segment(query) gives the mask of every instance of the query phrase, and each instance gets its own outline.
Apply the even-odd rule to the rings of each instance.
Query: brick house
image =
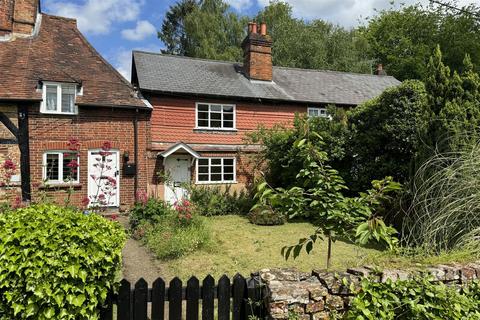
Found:
[[[101,57],[78,30],[75,20],[45,14],[41,12],[39,0],[0,0],[0,164],[9,158],[19,169],[6,181],[0,186],[0,197],[6,199],[14,194],[16,185],[20,186],[23,200],[35,200],[46,195],[62,202],[66,197],[66,191],[73,189],[72,203],[79,205],[87,196],[90,202],[115,207],[132,205],[136,191],[146,189],[146,152],[149,136],[149,120],[151,109],[148,103],[139,98],[134,89],[112,66]],[[79,139],[73,148],[66,143],[72,138]],[[100,194],[108,190],[108,200]],[[4,173],[0,172],[1,182]]]
[[[252,171],[247,160],[248,153],[258,151],[259,146],[246,145],[244,138],[247,133],[257,129],[260,124],[269,127],[277,123],[291,124],[296,113],[306,113],[310,116],[327,116],[326,106],[332,104],[343,107],[353,107],[379,95],[384,89],[400,84],[395,78],[388,76],[381,69],[374,75],[278,67],[272,66],[272,41],[266,30],[266,25],[262,24],[258,33],[256,24],[251,23],[242,46],[244,53],[244,64],[190,58],[137,51],[133,52],[132,82],[153,107],[151,118],[151,140],[148,164],[148,191],[172,202],[186,194],[181,183],[230,185],[235,189],[244,188],[252,179]],[[170,177],[166,181],[157,177],[159,172]]]

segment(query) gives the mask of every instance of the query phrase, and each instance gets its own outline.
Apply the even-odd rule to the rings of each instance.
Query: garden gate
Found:
[[[162,278],[155,280],[150,288],[143,278],[137,281],[133,289],[127,280],[122,280],[118,294],[111,294],[107,300],[107,306],[101,312],[101,320],[148,320],[161,320],[165,319],[174,320],[186,319],[191,320],[215,320],[239,320],[248,319],[253,316],[259,319],[265,318],[265,287],[258,278],[254,277],[246,279],[238,274],[231,280],[225,275],[221,277],[216,285],[213,277],[209,275],[200,283],[196,277],[191,277],[187,282],[187,286],[183,287],[181,279],[177,278],[170,280],[168,288]]]

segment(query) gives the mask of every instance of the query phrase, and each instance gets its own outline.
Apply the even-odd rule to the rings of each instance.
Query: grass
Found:
[[[169,277],[178,276],[184,280],[193,275],[201,279],[209,273],[216,278],[224,274],[231,276],[237,273],[247,276],[260,269],[277,267],[284,268],[294,267],[299,270],[309,272],[313,269],[323,269],[326,265],[326,242],[318,242],[309,256],[304,251],[296,260],[290,259],[286,262],[280,253],[283,246],[295,244],[300,238],[308,236],[314,232],[315,227],[308,223],[289,223],[279,226],[259,226],[251,224],[247,219],[239,216],[217,216],[208,218],[208,223],[212,232],[212,242],[209,247],[180,258],[164,261],[165,269]],[[338,241],[333,244],[332,257],[332,270],[343,270],[348,266],[362,265],[372,257],[379,256],[381,252],[374,249],[361,248],[350,243]]]

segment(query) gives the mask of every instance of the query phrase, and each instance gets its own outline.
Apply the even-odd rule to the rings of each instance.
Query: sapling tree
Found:
[[[394,235],[397,233],[395,229],[386,225],[377,213],[377,209],[383,200],[387,198],[387,194],[401,188],[401,184],[393,182],[390,176],[381,181],[372,181],[373,188],[355,197],[348,197],[344,195],[347,188],[344,181],[337,171],[327,164],[328,160],[327,153],[318,148],[319,142],[323,138],[315,132],[309,132],[303,137],[295,141],[293,147],[298,150],[297,154],[303,161],[303,168],[297,173],[295,186],[288,189],[270,187],[267,182],[259,184],[256,197],[258,201],[257,207],[266,206],[284,213],[291,218],[297,216],[308,217],[318,227],[315,233],[308,238],[300,239],[297,245],[284,247],[281,252],[287,260],[291,255],[295,258],[299,255],[303,247],[309,254],[317,240],[326,237],[328,241],[327,268],[330,267],[332,243],[339,238],[355,238],[358,243],[363,245],[373,240],[386,244],[389,248],[393,249],[397,241]]]

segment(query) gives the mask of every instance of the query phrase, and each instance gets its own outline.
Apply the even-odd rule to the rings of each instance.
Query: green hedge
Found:
[[[36,205],[12,211],[8,211],[0,215],[0,319],[98,319],[98,307],[104,302],[108,292],[114,285],[121,263],[121,251],[126,237],[122,227],[117,223],[109,221],[97,215],[84,215],[76,211],[51,205]]]

